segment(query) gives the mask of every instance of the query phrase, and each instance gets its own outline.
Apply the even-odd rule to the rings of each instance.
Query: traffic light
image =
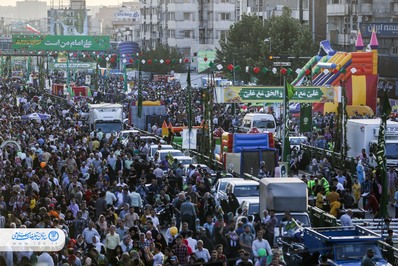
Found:
[[[274,56],[270,55],[267,57],[269,58],[267,59],[272,61],[273,59],[273,57]]]

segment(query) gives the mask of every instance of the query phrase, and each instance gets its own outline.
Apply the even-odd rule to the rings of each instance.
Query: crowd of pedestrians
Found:
[[[65,247],[59,252],[34,252],[27,250],[23,252],[0,252],[0,265],[52,265],[189,265],[285,265],[279,249],[273,249],[273,240],[268,241],[274,219],[263,220],[248,218],[246,210],[240,210],[236,204],[224,211],[215,201],[211,192],[211,177],[209,172],[199,167],[190,166],[185,173],[182,166],[171,162],[154,161],[143,163],[139,148],[149,144],[140,142],[139,138],[131,138],[125,146],[114,135],[107,139],[102,132],[92,131],[80,117],[88,102],[107,100],[114,103],[118,99],[114,94],[94,93],[92,98],[75,97],[65,105],[45,95],[32,85],[2,84],[0,99],[1,116],[0,125],[0,145],[4,146],[0,151],[0,227],[5,228],[58,228],[64,231],[67,237]],[[176,88],[166,84],[160,89],[155,83],[147,82],[148,99],[154,100],[158,97],[167,102],[172,120],[187,111],[181,106],[182,96],[171,96],[166,93]],[[34,112],[51,115],[49,119],[30,119],[25,116]],[[169,207],[166,217],[161,211]],[[10,139],[18,144],[5,144]],[[224,206],[230,206],[228,200]]]

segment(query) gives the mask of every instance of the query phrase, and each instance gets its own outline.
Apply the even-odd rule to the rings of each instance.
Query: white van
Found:
[[[274,133],[277,131],[276,122],[274,116],[270,114],[258,113],[248,113],[243,118],[241,126],[239,127],[240,131],[244,132],[248,132],[249,130],[253,128],[257,128],[260,132],[264,132],[266,131]]]

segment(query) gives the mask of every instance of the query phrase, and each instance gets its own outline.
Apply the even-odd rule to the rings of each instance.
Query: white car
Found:
[[[177,159],[178,161],[178,163],[182,163],[184,165],[188,165],[193,163],[193,158],[188,156],[173,156],[173,159]]]
[[[244,180],[232,180],[228,183],[225,192],[227,196],[230,193],[234,194],[240,204],[245,200],[248,198],[259,197],[259,182],[258,182],[254,180],[246,180],[242,179]]]
[[[290,137],[289,138],[290,147],[293,151],[293,149],[296,149],[297,152],[300,151],[301,144],[308,144],[308,140],[307,137],[303,136],[292,136]]]
[[[226,189],[226,188],[229,183],[229,182],[237,180],[244,180],[243,178],[227,177],[225,178],[221,178],[217,180],[213,187],[211,191],[213,195],[216,205],[219,206],[220,204],[220,200],[226,198],[227,198]]]
[[[179,150],[162,150],[164,149],[156,151],[157,154],[159,154],[159,158],[161,161],[165,159],[166,156],[171,155],[173,158],[179,156],[185,156],[183,152]]]
[[[157,144],[153,144],[155,145],[150,145],[148,153],[148,161],[151,161],[153,159],[155,154],[158,150],[159,149],[159,145]],[[161,150],[174,150],[174,147],[171,145],[165,145],[161,144]]]
[[[256,197],[252,198],[248,198],[243,201],[242,202],[240,206],[241,209],[244,210],[246,209],[247,211],[247,215],[260,214],[259,197]]]

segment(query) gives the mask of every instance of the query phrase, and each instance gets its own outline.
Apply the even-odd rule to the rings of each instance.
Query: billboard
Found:
[[[360,23],[360,30],[362,34],[363,37],[370,37],[373,30],[373,29],[376,31],[378,39],[379,38],[398,37],[398,23],[386,23],[382,22],[384,23]]]
[[[119,19],[130,19],[134,21],[138,20],[140,17],[140,13],[136,11],[119,11],[115,13],[114,14],[114,18]]]
[[[84,9],[52,9],[48,11],[49,23],[49,31],[51,35],[71,35],[75,36],[84,35],[88,35],[88,22],[87,11]]]
[[[12,49],[24,49],[32,51],[101,51],[109,49],[110,45],[110,40],[109,36],[59,36],[45,35],[47,36],[39,35],[12,35]]]

